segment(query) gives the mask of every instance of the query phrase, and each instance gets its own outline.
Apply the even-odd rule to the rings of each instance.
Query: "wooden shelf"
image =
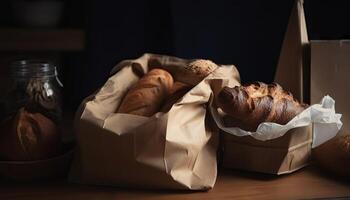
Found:
[[[84,49],[85,45],[85,32],[80,29],[36,29],[14,28],[0,28],[0,51],[80,51]]]

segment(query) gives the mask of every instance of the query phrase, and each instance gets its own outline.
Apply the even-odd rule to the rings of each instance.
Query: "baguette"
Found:
[[[170,93],[173,86],[173,79],[170,73],[164,70],[160,69],[153,69],[141,78],[127,93],[117,111],[117,112],[150,117],[159,111],[165,99]]]

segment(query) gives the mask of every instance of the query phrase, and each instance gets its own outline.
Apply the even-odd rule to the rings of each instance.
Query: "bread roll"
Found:
[[[162,112],[168,112],[171,108],[173,105],[175,103],[180,99],[192,88],[190,85],[180,82],[175,82],[172,89],[171,90],[170,94],[166,99],[164,104],[161,109]]]
[[[344,177],[350,177],[350,135],[346,135],[348,136],[343,136],[334,138],[323,144],[313,149],[312,154],[313,159],[322,167],[327,170],[337,175]]]
[[[124,98],[117,112],[121,113],[125,113],[149,117],[158,112],[165,99],[169,94],[173,86],[173,79],[170,73],[164,70],[160,69],[154,69],[149,72],[137,82],[135,86],[130,89]]]
[[[16,161],[33,160],[47,159],[58,155],[61,151],[61,135],[56,125],[50,119],[39,113],[31,113],[23,108],[18,111],[17,115],[6,120],[0,124],[0,159]]]
[[[300,103],[296,100],[293,97],[290,93],[283,90],[281,86],[275,83],[268,85],[257,81],[256,83],[245,86],[237,86],[233,88],[225,87],[221,90],[218,96],[218,106],[228,115],[224,120],[227,126],[238,127],[244,130],[251,131],[255,131],[260,123],[265,122],[272,122],[280,124],[285,124],[305,109],[306,105]]]
[[[195,60],[193,61],[188,63],[182,62],[177,62],[170,60],[164,61],[162,62],[155,58],[149,60],[148,64],[150,68],[161,68],[166,70],[171,73],[175,80],[176,81],[182,82],[192,86],[196,85],[212,72],[218,67],[216,64],[209,60],[201,60],[203,59]]]
[[[207,76],[211,73],[218,67],[216,64],[209,60],[205,60],[199,59],[200,60],[196,60],[190,63],[184,69],[186,70],[180,71],[180,76],[184,78],[182,82],[189,84],[192,82],[196,83],[193,85],[196,85],[201,81]],[[188,73],[191,76],[187,76]],[[185,80],[185,78],[188,78],[188,80]]]

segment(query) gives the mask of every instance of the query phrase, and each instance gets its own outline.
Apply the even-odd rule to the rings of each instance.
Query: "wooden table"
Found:
[[[54,199],[93,200],[136,199],[162,199],[169,200],[198,199],[202,200],[211,199],[215,200],[220,199],[305,199],[338,197],[335,199],[344,199],[339,197],[350,197],[350,180],[340,180],[328,175],[314,167],[308,167],[292,174],[277,177],[263,174],[229,170],[221,170],[219,174],[217,182],[213,190],[205,192],[195,192],[151,190],[122,189],[111,187],[91,186],[68,183],[64,180],[36,183],[16,183],[0,182],[0,200],[15,199],[15,200],[36,199],[49,200]]]

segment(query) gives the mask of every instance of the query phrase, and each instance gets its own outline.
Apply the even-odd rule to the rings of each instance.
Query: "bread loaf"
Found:
[[[198,59],[200,60],[196,60],[188,64],[183,70],[179,72],[179,76],[183,78],[182,82],[189,84],[193,82],[194,84],[195,85],[196,85],[217,68],[217,65],[211,61],[210,60],[206,60]],[[187,78],[188,80],[185,79]]]
[[[16,161],[33,160],[47,159],[58,155],[61,151],[61,135],[56,125],[50,119],[39,113],[31,113],[23,108],[18,111],[17,115],[6,120],[0,124],[0,159]]]
[[[160,69],[153,69],[140,79],[127,93],[119,107],[117,112],[121,113],[125,113],[149,117],[159,111],[165,99],[170,93],[173,86],[173,79],[170,73],[164,70]]]
[[[162,112],[167,112],[170,110],[174,103],[175,103],[181,98],[192,88],[190,85],[180,82],[175,82],[168,97],[166,99],[164,104],[161,109]]]
[[[166,70],[171,73],[175,80],[176,81],[182,82],[192,86],[196,85],[212,72],[218,67],[216,64],[209,60],[203,60],[201,59],[195,60],[191,62],[186,63],[182,62],[177,62],[169,60],[161,62],[161,61],[155,58],[149,60],[148,66],[151,68],[157,68],[161,65],[161,68]]]
[[[251,131],[255,131],[260,123],[265,122],[272,122],[280,124],[285,124],[305,109],[306,105],[300,103],[296,100],[293,97],[290,93],[283,90],[281,86],[275,83],[268,85],[257,81],[256,83],[244,86],[237,86],[233,88],[225,87],[221,90],[218,96],[218,106],[228,115],[225,119],[225,123],[227,126],[238,127],[244,130]]]
[[[325,169],[337,175],[344,177],[350,177],[350,135],[346,135],[348,136],[343,136],[334,138],[319,146],[312,150],[312,156],[316,163]]]

